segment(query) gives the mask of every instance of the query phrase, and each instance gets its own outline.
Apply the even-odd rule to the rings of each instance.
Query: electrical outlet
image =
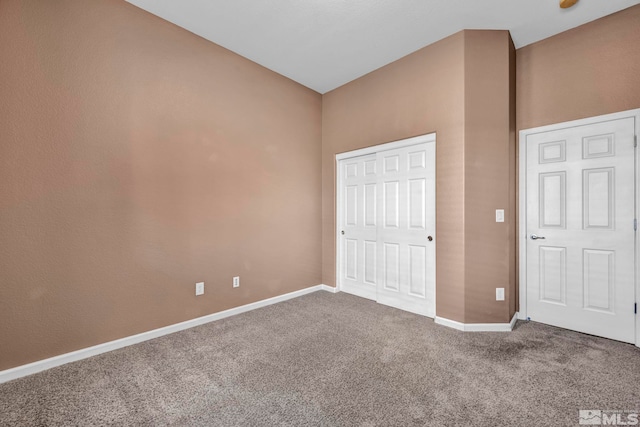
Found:
[[[197,284],[196,282],[196,287],[195,292],[196,296],[203,295],[204,293],[204,282],[198,282]]]
[[[496,301],[504,301],[505,299],[505,295],[504,288],[496,288]]]
[[[233,276],[233,287],[235,288],[240,286],[240,278],[239,276],[235,276],[234,278]]]

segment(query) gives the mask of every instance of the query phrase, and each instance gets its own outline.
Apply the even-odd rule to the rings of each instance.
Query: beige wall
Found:
[[[517,94],[516,98],[517,126],[519,130],[632,109],[640,108],[640,5],[638,5],[517,50],[516,54],[517,78],[516,82]]]
[[[458,320],[464,316],[464,307],[459,304],[464,294],[464,271],[459,268],[464,262],[464,170],[463,166],[464,142],[464,87],[461,83],[464,77],[464,33],[460,32],[414,53],[324,95],[323,100],[322,193],[323,249],[323,283],[335,286],[335,219],[335,154],[382,143],[437,131],[436,154],[436,197],[437,287],[438,315]]]
[[[515,312],[515,245],[511,244],[515,231],[514,191],[515,187],[515,140],[509,130],[513,128],[512,82],[515,77],[512,66],[514,48],[508,31],[465,31],[465,109],[464,113],[465,135],[464,165],[465,171],[465,221],[464,228],[465,250],[465,263],[461,267],[465,272],[465,323],[507,323]],[[495,223],[495,209],[505,209],[505,223]],[[496,301],[496,288],[505,288],[505,301]],[[446,281],[437,285],[446,287]]]
[[[335,285],[335,154],[426,133],[436,132],[436,251],[436,311],[438,316],[462,322],[509,322],[510,301],[495,302],[495,287],[505,287],[513,303],[515,265],[515,247],[509,241],[514,229],[514,211],[508,208],[513,201],[514,171],[509,162],[514,160],[513,117],[510,111],[513,83],[513,48],[507,31],[463,31],[429,46],[326,94],[323,98],[323,152],[322,156],[323,232],[323,283]],[[495,208],[506,208],[507,220],[504,224],[495,224]]]
[[[517,126],[519,130],[550,124],[626,110],[640,107],[640,5],[638,5],[517,50]]]
[[[0,366],[1,370],[321,283],[321,219],[320,215],[321,95],[119,0],[89,0],[31,1],[1,0],[0,5],[0,303]],[[195,281],[206,281],[206,295],[194,297]],[[241,288],[232,289],[231,278],[241,275]]]

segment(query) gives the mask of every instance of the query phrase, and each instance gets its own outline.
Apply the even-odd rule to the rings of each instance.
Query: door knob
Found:
[[[536,235],[537,234],[532,234],[531,237],[532,240],[545,239],[545,237]]]
[[[429,236],[427,237],[428,241],[433,241],[433,237],[431,236]]]
[[[345,233],[344,229],[343,231],[342,229],[341,234],[344,235]]]

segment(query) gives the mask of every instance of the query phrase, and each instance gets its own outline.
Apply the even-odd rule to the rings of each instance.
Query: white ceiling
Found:
[[[126,0],[131,3],[321,93],[327,92],[432,43],[464,29],[499,29],[510,30],[516,49],[601,17],[640,3],[640,0],[581,0],[571,9],[559,9],[558,0],[179,0]]]

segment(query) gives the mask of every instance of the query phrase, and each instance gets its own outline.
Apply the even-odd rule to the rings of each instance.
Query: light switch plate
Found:
[[[496,288],[496,301],[504,301],[505,299],[505,295],[504,288]]]
[[[504,209],[496,209],[496,222],[499,223],[504,222]]]

